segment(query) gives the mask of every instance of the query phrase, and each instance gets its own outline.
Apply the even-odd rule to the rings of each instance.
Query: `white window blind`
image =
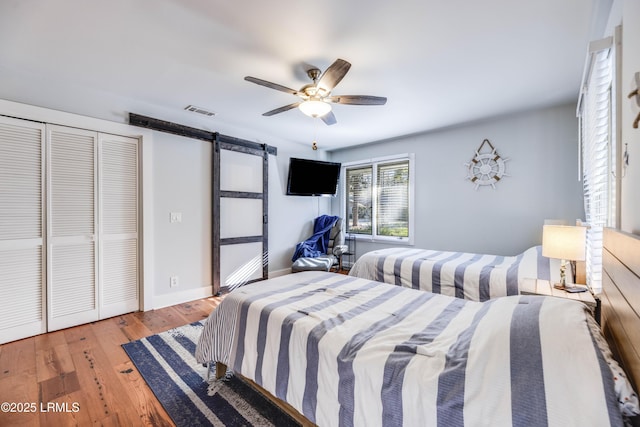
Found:
[[[377,169],[377,187],[378,191],[377,204],[377,234],[384,236],[408,237],[409,229],[409,162],[407,160],[402,162],[379,165]]]
[[[346,170],[346,186],[347,226],[347,233],[372,235],[372,190],[373,166],[366,166]]]
[[[613,80],[614,66],[611,39],[591,43],[578,109],[578,115],[580,122],[582,168],[585,213],[588,226],[586,256],[587,284],[597,292],[602,288],[602,242],[603,226],[615,226],[615,145],[614,136]]]

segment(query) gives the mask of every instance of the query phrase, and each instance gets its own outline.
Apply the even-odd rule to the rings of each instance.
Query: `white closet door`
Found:
[[[99,218],[100,230],[99,242],[100,246],[100,319],[138,310],[139,306],[138,255],[138,140],[119,136],[99,134],[100,214]]]
[[[45,295],[43,268],[44,264],[43,227],[44,150],[45,128],[43,124],[7,118],[0,116],[0,344],[10,341],[46,332]]]
[[[47,125],[47,157],[48,161],[47,178],[48,199],[47,256],[48,330],[51,331],[97,320],[98,314],[97,271],[96,267],[97,253],[96,233],[97,211],[96,193],[97,147],[97,133],[78,129]]]

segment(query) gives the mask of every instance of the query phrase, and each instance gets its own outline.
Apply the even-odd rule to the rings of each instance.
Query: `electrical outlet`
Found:
[[[171,212],[170,215],[170,223],[181,223],[182,219],[181,212]]]
[[[170,287],[175,287],[179,286],[179,280],[178,276],[170,276]]]

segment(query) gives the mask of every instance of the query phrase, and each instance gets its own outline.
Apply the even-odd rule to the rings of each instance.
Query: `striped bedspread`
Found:
[[[596,426],[623,425],[614,391],[613,376],[591,334],[584,305],[575,302],[553,297],[517,296],[496,299],[481,303],[326,272],[304,272],[246,285],[231,292],[207,320],[196,351],[198,362],[221,361],[234,371],[255,381],[274,395],[288,402],[311,421],[321,426]]]
[[[519,285],[523,279],[530,278],[559,281],[560,260],[543,257],[541,253],[541,246],[535,246],[516,256],[504,256],[407,248],[392,248],[372,251],[364,254],[355,262],[350,271],[350,275],[368,279],[475,301],[485,301],[492,298],[519,294]],[[567,280],[572,276],[568,268]]]

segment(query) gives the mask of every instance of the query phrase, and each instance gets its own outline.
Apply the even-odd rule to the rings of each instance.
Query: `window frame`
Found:
[[[345,231],[348,236],[353,236],[359,241],[413,245],[415,232],[414,220],[415,216],[415,158],[414,153],[404,153],[402,154],[378,157],[342,163],[340,179],[341,195],[341,214],[345,221]],[[401,162],[408,161],[409,174],[408,181],[408,237],[379,235],[377,231],[378,223],[377,225],[378,179],[378,166]],[[348,223],[347,202],[348,192],[346,176],[348,169],[356,169],[366,167],[372,167],[371,222],[371,234],[361,234],[347,231]]]
[[[587,229],[586,256],[586,274],[587,284],[596,294],[602,290],[602,240],[604,227],[615,227],[619,224],[620,212],[620,147],[619,82],[619,42],[618,28],[615,36],[592,42],[589,45],[576,113],[579,127],[579,179],[583,182],[584,202]],[[601,131],[606,125],[606,132]]]

